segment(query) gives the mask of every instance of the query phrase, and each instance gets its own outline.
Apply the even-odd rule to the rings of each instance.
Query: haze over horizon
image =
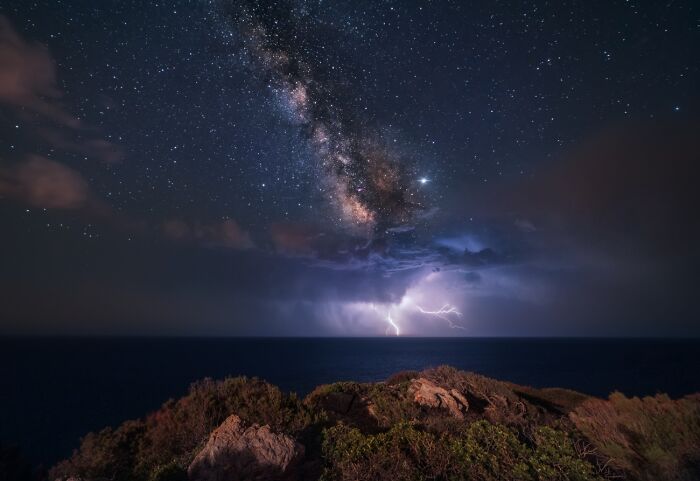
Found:
[[[695,2],[559,2],[555,4],[370,1],[182,1],[26,2],[11,0],[0,5],[0,101],[1,335],[412,336],[700,336],[700,309],[695,293],[700,265],[697,176],[700,147],[700,32]]]

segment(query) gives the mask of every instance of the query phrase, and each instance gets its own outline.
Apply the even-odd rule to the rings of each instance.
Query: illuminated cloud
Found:
[[[287,255],[310,255],[317,251],[318,238],[321,234],[312,227],[306,224],[286,222],[288,223],[275,223],[270,226],[270,235],[275,251]]]
[[[62,102],[65,93],[57,86],[56,64],[47,47],[41,44],[24,40],[13,27],[7,18],[0,14],[0,104],[10,108],[20,118],[34,120],[26,114],[31,113],[39,115],[39,121],[48,120],[54,123],[55,127],[36,127],[35,137],[62,151],[75,152],[108,163],[119,162],[124,156],[122,148],[115,144],[106,140],[94,137],[94,133],[90,134],[91,129],[69,111]]]
[[[27,159],[12,167],[0,169],[0,195],[8,197],[38,207],[46,208],[73,209],[83,208],[93,198],[87,182],[81,174],[61,163],[36,155],[31,155]]]
[[[23,108],[37,113],[68,127],[77,128],[81,126],[80,120],[68,112],[60,102],[63,92],[57,87],[55,63],[51,57],[47,48],[41,44],[28,42],[21,38],[5,16],[0,15],[0,102],[19,108]]]
[[[195,241],[205,245],[235,249],[246,249],[253,248],[254,244],[248,232],[241,228],[239,224],[233,219],[227,219],[221,222],[214,223],[188,222],[178,219],[172,219],[163,222],[160,227],[163,234],[167,239],[176,241],[191,242]]]

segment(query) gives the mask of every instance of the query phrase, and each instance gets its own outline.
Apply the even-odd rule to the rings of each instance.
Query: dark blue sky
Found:
[[[698,159],[699,11],[694,2],[301,2],[59,2],[8,1],[0,9],[0,215],[2,220],[0,332],[29,334],[480,335],[700,335],[699,309],[693,295],[698,264],[695,172]]]

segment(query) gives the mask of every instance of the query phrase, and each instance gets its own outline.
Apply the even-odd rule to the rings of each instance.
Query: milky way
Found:
[[[242,6],[238,5],[223,9],[225,17],[240,35],[243,54],[261,81],[281,103],[307,140],[315,156],[314,164],[320,180],[319,190],[336,209],[335,220],[338,225],[372,236],[394,226],[410,223],[424,206],[418,188],[421,184],[409,159],[404,158],[391,148],[376,126],[360,113],[356,100],[359,95],[353,92],[352,78],[344,72],[343,66],[329,62],[322,36],[304,8],[251,4]]]

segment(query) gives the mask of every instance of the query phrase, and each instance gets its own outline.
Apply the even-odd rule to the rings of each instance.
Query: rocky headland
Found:
[[[74,481],[122,480],[126,481],[343,480],[602,480],[611,479],[650,480],[700,480],[700,394],[673,400],[664,395],[633,399],[616,392],[606,400],[560,388],[539,389],[503,382],[444,366],[419,372],[403,372],[379,383],[340,382],[321,386],[302,399],[261,380],[243,377],[196,382],[182,399],[167,401],[159,410],[143,418],[86,435],[72,456],[50,469],[49,480]]]

